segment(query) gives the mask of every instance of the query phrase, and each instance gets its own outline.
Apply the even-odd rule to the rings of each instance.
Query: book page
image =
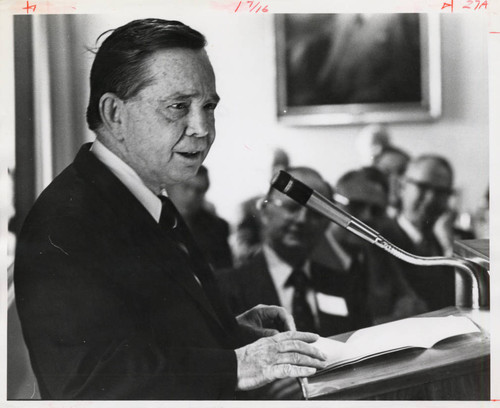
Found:
[[[453,336],[481,331],[469,318],[462,316],[448,316],[446,317],[428,317],[410,318],[358,330],[344,343],[332,339],[320,338],[314,345],[326,354],[328,358],[329,366],[337,366],[393,351],[415,347],[430,348],[439,341]]]

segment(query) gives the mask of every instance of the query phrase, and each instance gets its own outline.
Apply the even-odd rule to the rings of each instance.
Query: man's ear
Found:
[[[115,93],[107,92],[101,96],[99,103],[99,109],[102,121],[105,128],[117,137],[121,133],[117,131],[122,123],[124,115],[124,103]]]

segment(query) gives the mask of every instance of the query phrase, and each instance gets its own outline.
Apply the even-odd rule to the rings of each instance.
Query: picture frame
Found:
[[[423,121],[431,121],[441,116],[441,79],[439,15],[423,14],[389,14],[281,14],[275,16],[276,43],[277,107],[278,121],[286,125],[306,126],[339,125]]]

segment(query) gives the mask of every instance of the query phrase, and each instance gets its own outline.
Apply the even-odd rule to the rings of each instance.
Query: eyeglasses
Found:
[[[423,193],[429,191],[433,191],[437,195],[446,198],[452,195],[454,191],[452,188],[437,186],[433,185],[429,183],[420,181],[407,177],[405,177],[404,180],[409,183],[414,185]]]
[[[339,204],[343,205],[350,214],[357,217],[361,214],[368,210],[372,217],[379,217],[385,214],[385,208],[384,206],[362,200],[358,200],[350,199],[336,192],[333,197],[334,201]]]

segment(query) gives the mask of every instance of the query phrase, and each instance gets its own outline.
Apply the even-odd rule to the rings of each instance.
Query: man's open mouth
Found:
[[[192,152],[176,152],[180,155],[185,158],[192,159],[198,158],[201,154],[201,152],[199,151],[194,151]]]

